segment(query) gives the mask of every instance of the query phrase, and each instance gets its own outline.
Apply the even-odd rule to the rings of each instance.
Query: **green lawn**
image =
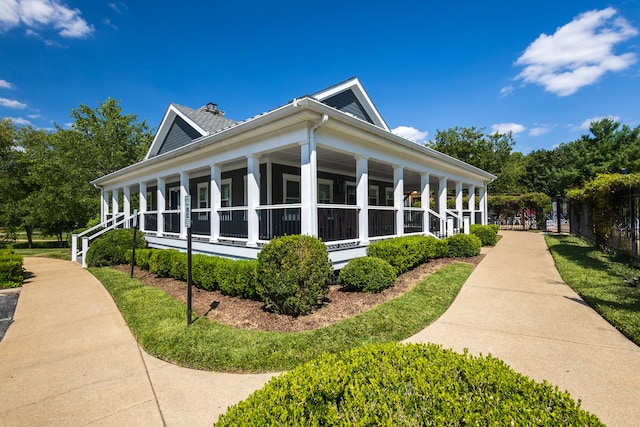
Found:
[[[448,266],[431,275],[410,292],[359,315],[330,326],[310,331],[284,333],[248,330],[233,328],[206,318],[199,318],[190,326],[186,326],[186,306],[156,288],[142,284],[138,279],[132,279],[126,274],[107,267],[89,269],[112,295],[129,326],[141,345],[149,354],[178,365],[197,369],[236,372],[263,372],[289,370],[326,352],[338,352],[356,347],[366,343],[400,341],[416,333],[434,321],[450,306],[473,269],[469,264],[456,263]]]
[[[610,254],[603,253],[593,246],[578,237],[568,236],[547,235],[546,240],[554,258],[557,267],[563,280],[605,319],[635,343],[640,345],[640,288],[631,286],[624,282],[624,278],[636,277],[640,275],[640,269],[631,267],[628,261]]]

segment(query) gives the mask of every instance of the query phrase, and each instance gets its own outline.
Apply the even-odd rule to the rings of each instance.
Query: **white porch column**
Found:
[[[487,192],[487,185],[485,184],[480,190],[480,208],[482,221],[481,224],[483,225],[487,225],[488,221],[488,215]]]
[[[139,205],[138,209],[139,213],[138,222],[138,226],[141,231],[145,231],[145,216],[147,209],[147,185],[144,181],[139,184]]]
[[[164,213],[166,206],[165,192],[166,190],[166,183],[164,178],[160,177],[161,178],[157,178],[157,236],[161,238],[164,234]]]
[[[461,181],[457,181],[455,185],[455,190],[456,194],[455,197],[455,201],[456,207],[455,208],[459,215],[462,215],[463,207],[463,184]]]
[[[475,198],[475,185],[470,185],[468,189],[469,193],[468,209],[470,210],[470,224],[475,224],[476,203]]]
[[[318,236],[317,215],[317,164],[316,160],[315,149],[310,142],[301,144],[301,180],[300,184],[301,214],[301,234],[314,236]]]
[[[247,207],[248,211],[247,215],[248,229],[248,237],[247,246],[253,247],[257,247],[257,243],[259,238],[259,220],[257,208],[260,206],[260,189],[259,184],[260,180],[259,161],[259,156],[253,155],[249,155],[247,159]]]
[[[437,204],[438,208],[438,212],[442,217],[440,227],[440,234],[447,234],[446,227],[446,220],[447,198],[447,178],[442,176],[439,180],[438,200]]]
[[[131,187],[126,185],[123,189],[123,213],[125,214],[125,218],[130,216],[131,214]],[[128,227],[132,226],[131,225],[129,221],[127,221],[125,225]]]
[[[101,204],[101,223],[103,223],[107,221],[109,213],[109,192],[102,188],[101,193],[102,193]]]
[[[429,173],[421,173],[421,207],[423,210],[423,233],[427,233],[430,232],[430,217],[429,213],[430,205],[430,185],[429,181],[430,177]]]
[[[360,208],[358,215],[358,235],[361,244],[366,245],[369,243],[369,238],[368,234],[369,230],[368,221],[368,159],[365,157],[356,157],[356,203]]]
[[[210,222],[210,242],[215,243],[219,242],[220,232],[220,216],[219,211],[221,207],[221,168],[217,165],[210,165],[211,173],[210,181],[211,195]]]
[[[403,171],[403,167],[399,165],[393,165],[394,191],[394,205],[395,213],[396,235],[400,236],[404,235],[404,194]]]
[[[112,218],[114,224],[116,220],[116,216],[119,214],[119,190],[117,189],[113,189],[112,192]]]
[[[189,184],[190,180],[190,176],[188,172],[180,172],[180,198],[179,202],[180,210],[180,239],[187,239],[187,230],[185,222],[186,218],[187,207],[184,202],[186,196],[190,194],[190,189]]]

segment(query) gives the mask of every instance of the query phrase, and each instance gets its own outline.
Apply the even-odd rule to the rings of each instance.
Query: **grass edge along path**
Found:
[[[612,254],[603,253],[590,243],[576,236],[567,236],[547,235],[545,238],[561,277],[583,300],[614,327],[637,345],[640,345],[640,288],[630,286],[624,282],[624,277],[636,277],[640,272],[637,268],[631,268],[627,261]]]
[[[89,269],[102,283],[111,295],[135,337],[146,352],[158,358],[183,367],[222,372],[271,372],[289,370],[326,352],[335,353],[369,343],[399,341],[411,336],[430,324],[443,314],[456,297],[473,268],[470,264],[456,263],[445,267],[432,274],[407,293],[356,316],[325,327],[309,331],[295,332],[269,332],[234,328],[207,318],[197,318],[191,326],[186,326],[186,306],[155,287],[142,284],[138,279],[131,279],[127,274],[108,267]]]

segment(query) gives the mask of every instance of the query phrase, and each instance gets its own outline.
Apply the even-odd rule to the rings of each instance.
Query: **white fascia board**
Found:
[[[371,100],[358,78],[355,77],[337,85],[316,93],[311,96],[320,101],[324,100],[349,89],[353,90],[354,93],[361,104],[365,109],[367,113],[378,126],[388,131],[390,130],[386,123]]]
[[[401,146],[417,152],[428,157],[442,162],[451,167],[464,170],[475,175],[482,177],[484,182],[488,183],[496,179],[496,176],[472,165],[423,145],[394,134],[390,131],[386,130],[360,119],[338,111],[315,99],[308,98],[299,102],[319,113],[328,113],[334,120],[338,119],[350,128],[355,128],[377,136],[383,140],[382,144],[388,144],[391,148]]]
[[[203,136],[207,136],[209,133],[172,104],[170,104],[164,116],[158,131],[144,159],[148,159],[153,156],[158,152],[170,129],[177,115],[180,117],[199,133]]]

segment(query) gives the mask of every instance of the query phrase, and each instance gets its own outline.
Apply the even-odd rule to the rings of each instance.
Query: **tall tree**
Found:
[[[133,114],[123,114],[119,101],[109,98],[94,109],[81,104],[79,108],[73,110],[71,116],[75,121],[71,127],[82,135],[83,145],[82,149],[91,157],[87,158],[94,173],[93,179],[125,167],[142,159],[146,153],[153,139],[153,135],[149,130],[145,120],[138,122],[137,115]]]
[[[507,169],[513,165],[512,161],[520,161],[520,156],[511,157],[513,147],[515,143],[511,132],[504,134],[498,133],[486,134],[484,128],[479,129],[475,127],[466,128],[462,127],[456,127],[444,131],[438,130],[434,140],[427,143],[431,148],[458,159],[498,176],[497,180],[490,185],[491,189],[515,190],[514,186],[517,181],[513,175],[517,171],[513,168]],[[504,172],[505,176],[501,177]]]
[[[71,130],[56,126],[56,131],[51,133],[26,127],[18,129],[11,121],[0,121],[0,225],[25,228],[30,238],[32,228],[38,227],[48,234],[56,235],[61,241],[63,233],[85,225],[87,221],[99,212],[99,192],[89,183],[94,179],[134,163],[142,159],[153,138],[145,122],[137,122],[137,115],[124,115],[118,102],[110,98],[95,109],[82,105],[70,114],[75,120]]]

